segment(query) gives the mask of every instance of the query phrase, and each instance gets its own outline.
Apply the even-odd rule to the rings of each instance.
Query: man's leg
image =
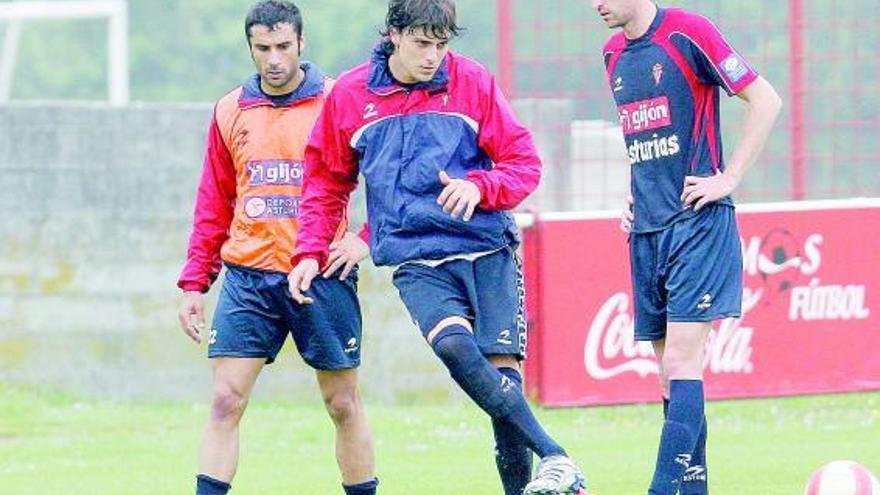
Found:
[[[317,371],[317,378],[325,405],[336,429],[336,455],[343,482],[343,486],[347,495],[372,495],[376,493],[377,482],[375,475],[373,440],[368,425],[364,407],[359,394],[357,368],[334,371]]]
[[[506,495],[521,495],[525,487],[531,479],[533,455],[525,439],[514,425],[507,421],[493,418],[492,423],[495,441],[495,448],[496,464],[503,486]],[[498,370],[503,375],[515,383],[521,391],[523,387],[520,363],[516,357],[511,355],[491,355],[488,359]]]
[[[255,381],[266,360],[265,358],[237,358],[219,357],[213,359],[213,390],[210,417],[202,438],[199,463],[199,475],[197,481],[197,495],[221,495],[227,493],[230,484],[236,472],[239,455],[239,424]]]
[[[428,341],[435,353],[445,365],[454,380],[471,399],[493,419],[504,419],[512,422],[528,442],[531,449],[541,457],[566,454],[564,450],[546,434],[531,412],[521,390],[508,378],[499,372],[480,351],[474,338],[469,321],[462,317],[449,317],[440,322],[428,335]]]
[[[434,351],[448,369],[451,376],[467,395],[493,419],[506,421],[523,437],[529,448],[543,459],[537,478],[527,486],[525,493],[576,493],[583,486],[583,476],[568,458],[566,453],[544,430],[533,414],[520,388],[509,378],[497,370],[480,351],[473,334],[469,321],[462,317],[451,317],[443,320],[429,332],[427,339]]]
[[[689,466],[686,470],[682,479],[680,489],[681,495],[708,495],[706,452],[707,426],[706,418],[704,413],[702,419],[701,427]],[[663,405],[664,421],[668,416],[670,389],[669,379],[662,365],[665,340],[653,341],[655,354],[660,364],[661,385],[663,392]]]
[[[663,366],[663,358],[665,347],[665,338],[653,341],[652,340],[652,345],[659,369],[659,381],[661,389],[662,398],[663,416],[665,422],[668,414],[669,398],[669,379]]]
[[[528,447],[543,459],[537,475],[543,492],[529,489],[537,487],[531,481],[523,493],[570,493],[582,485],[584,477],[558,444],[548,436],[532,413],[519,385],[507,373],[500,373],[485,356],[495,354],[524,353],[518,343],[524,343],[524,338],[514,332],[521,323],[517,321],[519,299],[512,260],[513,251],[503,250],[480,258],[473,262],[454,260],[437,267],[404,265],[394,273],[394,282],[404,303],[431,348],[444,364],[453,379],[470,398],[494,420],[503,420],[521,435]],[[503,344],[496,346],[478,342],[473,330],[474,318],[484,326],[500,332],[491,336],[491,343]],[[485,330],[481,338],[488,338]],[[482,289],[476,284],[482,280]]]
[[[668,410],[661,438],[654,475],[649,492],[652,495],[674,495],[679,490],[682,477],[687,469],[691,467],[693,456],[704,423],[704,397],[702,375],[706,340],[710,329],[710,322],[669,322],[667,329],[666,339],[658,357],[662,356],[661,368],[669,383],[669,397]]]

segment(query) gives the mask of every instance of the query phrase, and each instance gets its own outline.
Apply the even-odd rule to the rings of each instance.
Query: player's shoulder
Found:
[[[496,84],[494,75],[478,61],[462,54],[450,50],[446,55],[444,62],[447,80],[445,84],[450,92],[465,100],[471,100],[483,98],[492,93]]]
[[[334,93],[344,92],[348,94],[354,94],[360,92],[365,91],[370,71],[370,66],[369,62],[365,62],[342,72],[331,84]]]
[[[715,36],[717,36],[720,32],[716,25],[707,17],[701,14],[683,9],[677,8],[667,8],[664,12],[664,27],[663,31],[670,35],[676,33],[683,34],[694,40],[700,40]]]
[[[355,107],[360,109],[369,96],[367,89],[367,83],[370,68],[368,63],[364,63],[342,72],[335,80],[330,80],[325,83],[325,104],[330,104],[334,111],[337,119],[347,119]]]
[[[228,114],[237,110],[239,106],[239,101],[244,88],[241,84],[229,91],[216,102],[215,107],[215,115],[220,116]]]
[[[478,61],[465,55],[450,50],[447,54],[447,62],[450,71],[454,72],[455,74],[479,77],[492,77],[488,70]]]
[[[622,31],[619,31],[611,36],[603,46],[602,55],[603,62],[607,70],[610,61],[614,56],[621,53],[626,49],[627,43],[624,35]]]
[[[469,57],[453,51],[448,51],[446,58],[446,64],[450,79],[455,83],[454,87],[465,89],[469,91],[477,89],[481,91],[487,91],[493,83],[494,77],[488,69],[479,62]]]
[[[617,52],[621,51],[625,49],[627,45],[625,37],[623,31],[618,31],[608,38],[603,47],[603,53],[608,54]]]

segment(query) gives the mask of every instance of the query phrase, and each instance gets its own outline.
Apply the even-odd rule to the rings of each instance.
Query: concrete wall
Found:
[[[101,105],[22,105],[0,106],[0,208],[4,213],[0,228],[0,380],[16,383],[36,383],[88,395],[116,398],[180,398],[202,400],[208,395],[211,368],[202,348],[191,343],[176,326],[176,309],[179,292],[174,285],[184,257],[196,187],[201,169],[205,135],[211,112],[210,105],[170,106],[135,106],[118,110]],[[461,399],[409,320],[391,284],[389,271],[365,267],[360,281],[365,321],[363,380],[366,395],[386,401]],[[312,371],[302,364],[289,341],[279,360],[262,375],[255,394],[279,397],[317,398]],[[211,308],[220,284],[216,284],[209,299]]]

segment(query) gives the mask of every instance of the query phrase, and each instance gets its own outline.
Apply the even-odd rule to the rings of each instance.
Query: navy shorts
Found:
[[[484,355],[513,355],[521,359],[525,357],[527,341],[524,282],[520,260],[511,246],[473,260],[450,260],[436,267],[431,267],[413,263],[404,264],[395,271],[393,281],[409,313],[425,338],[437,324],[447,317],[462,316],[471,322],[479,348]]]
[[[736,225],[734,208],[727,205],[709,205],[697,215],[677,222],[662,231],[647,233],[635,233],[630,236],[630,250],[632,281],[635,304],[635,340],[652,341],[665,338],[667,322],[704,322],[740,316],[743,284],[743,265],[740,239]]]
[[[272,363],[285,342],[287,335],[291,334],[299,352],[308,365],[318,370],[331,370],[355,368],[360,364],[361,333],[362,321],[356,286],[358,274],[354,270],[344,282],[334,278],[325,279],[319,275],[305,294],[315,301],[310,305],[300,305],[291,298],[286,274],[228,265],[214,317],[208,350],[208,357],[246,357],[265,358],[267,363]]]

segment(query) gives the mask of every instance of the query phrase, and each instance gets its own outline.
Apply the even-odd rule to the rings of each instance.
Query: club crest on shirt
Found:
[[[663,65],[657,62],[652,68],[652,72],[655,83],[655,86],[660,84],[662,78],[663,72]]]

